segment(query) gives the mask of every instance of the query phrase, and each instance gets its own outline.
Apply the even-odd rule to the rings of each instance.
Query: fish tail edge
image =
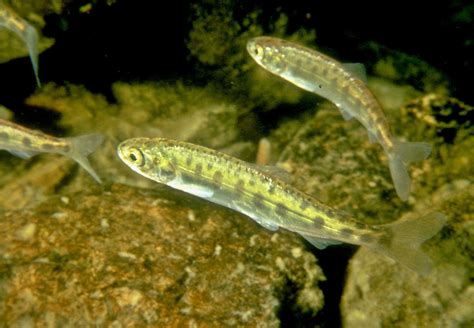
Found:
[[[389,165],[390,171],[396,192],[401,199],[405,201],[408,199],[410,192],[411,180],[407,170],[407,164],[424,160],[428,157],[431,152],[431,145],[424,142],[396,142],[392,151],[389,155]]]
[[[414,219],[406,220],[400,220],[389,224],[378,226],[383,233],[376,243],[370,247],[402,264],[406,267],[424,276],[428,275],[432,268],[432,263],[430,259],[420,248],[421,244],[438,233],[446,223],[446,216],[439,212],[432,212],[428,214]]]
[[[79,164],[99,183],[102,183],[100,178],[92,167],[87,157],[92,153],[102,144],[104,140],[104,136],[98,133],[94,133],[75,137],[67,138],[71,146],[71,151],[67,155],[73,159]]]

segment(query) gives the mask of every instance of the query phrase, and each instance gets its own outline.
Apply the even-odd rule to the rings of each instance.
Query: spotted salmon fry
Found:
[[[401,142],[395,139],[392,134],[386,118],[379,103],[365,84],[365,70],[362,64],[343,64],[319,52],[301,45],[277,38],[264,36],[250,39],[247,44],[247,50],[254,60],[265,69],[305,90],[316,94],[329,100],[338,107],[344,119],[356,118],[367,130],[369,138],[372,142],[380,143],[388,157],[390,170],[395,189],[399,197],[403,200],[407,200],[410,193],[411,180],[406,168],[407,164],[426,159],[431,151],[431,146],[423,142]]]
[[[70,157],[82,166],[99,184],[101,180],[89,163],[87,156],[98,148],[103,143],[103,136],[100,134],[91,134],[68,138],[58,138],[48,135],[36,130],[31,130],[6,120],[0,119],[0,149],[4,149],[17,156],[23,158],[29,158],[40,153],[55,153],[64,155]]]
[[[18,35],[25,43],[28,50],[29,56],[32,64],[35,77],[37,85],[41,87],[41,83],[39,78],[38,51],[38,33],[34,26],[30,24],[0,0],[0,27],[4,27]]]
[[[418,249],[420,244],[438,232],[445,220],[443,215],[435,212],[414,220],[397,222],[386,225],[369,226],[340,211],[326,205],[270,174],[268,170],[205,147],[183,142],[161,138],[136,138],[123,141],[117,148],[118,155],[124,163],[137,173],[157,182],[234,210],[251,218],[266,228],[273,231],[282,228],[298,233],[316,247],[323,248],[329,245],[343,242],[367,246],[397,260],[417,272],[425,274],[430,270],[430,259]]]

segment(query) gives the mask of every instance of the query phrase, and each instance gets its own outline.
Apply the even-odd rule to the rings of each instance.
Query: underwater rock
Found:
[[[74,170],[74,162],[70,159],[57,155],[38,155],[36,158],[29,160],[14,158],[12,154],[4,153],[0,162],[0,213],[6,210],[27,210],[34,207],[46,199],[58,189],[71,174]],[[10,157],[7,161],[6,156]]]
[[[157,326],[198,326],[212,324],[216,326],[262,326],[275,327],[279,325],[278,313],[287,300],[289,288],[295,300],[291,310],[314,315],[323,307],[323,296],[317,285],[324,277],[313,255],[304,250],[304,246],[299,237],[287,232],[270,233],[246,217],[166,188],[149,191],[121,185],[113,185],[105,190],[95,188],[68,194],[63,192],[49,198],[36,208],[26,211],[6,211],[0,223],[0,270],[1,274],[0,321],[12,326],[27,322],[33,325],[71,326],[120,324],[130,326],[152,325]]]
[[[463,118],[450,120],[448,126],[454,128],[456,138],[447,138],[445,123],[442,118],[463,116],[471,108],[454,99],[442,96],[422,95],[411,87],[401,87],[380,79],[369,79],[369,86],[381,102],[395,135],[414,141],[425,141],[433,144],[433,154],[422,163],[410,167],[413,191],[408,202],[403,203],[395,196],[382,147],[370,143],[365,129],[356,121],[344,121],[336,107],[331,104],[325,103],[318,107],[316,114],[305,113],[298,118],[284,121],[269,137],[273,148],[279,156],[278,164],[292,173],[294,185],[330,205],[346,211],[363,222],[370,224],[380,224],[406,217],[422,215],[435,210],[442,212],[448,217],[447,226],[432,239],[426,242],[423,248],[433,260],[435,268],[429,277],[423,278],[374,252],[362,247],[351,260],[341,308],[343,325],[350,327],[371,326],[375,327],[396,325],[405,326],[435,325],[440,322],[439,326],[472,326],[472,278],[474,270],[472,259],[474,241],[472,237],[473,191],[472,180],[474,175],[472,164],[474,148],[474,136],[471,125]],[[431,304],[434,311],[431,318]]]
[[[346,285],[341,304],[344,327],[418,326],[435,327],[471,327],[474,323],[474,285],[472,279],[474,275],[474,263],[471,258],[474,253],[474,202],[474,187],[470,181],[460,180],[442,188],[432,195],[432,199],[417,209],[418,213],[425,213],[435,208],[446,214],[449,221],[441,233],[425,243],[423,248],[430,256],[435,264],[433,271],[429,276],[424,278],[405,270],[401,270],[391,261],[374,254],[369,249],[361,248],[350,262]]]

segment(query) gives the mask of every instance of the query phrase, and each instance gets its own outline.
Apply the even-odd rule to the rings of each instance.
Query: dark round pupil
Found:
[[[132,153],[131,155],[130,153],[130,158],[132,161],[136,161],[137,159],[136,155]]]

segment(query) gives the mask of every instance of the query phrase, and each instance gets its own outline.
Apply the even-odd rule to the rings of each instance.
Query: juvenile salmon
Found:
[[[420,142],[399,142],[392,135],[389,125],[380,105],[363,80],[364,71],[362,64],[343,64],[321,53],[298,44],[272,37],[258,37],[248,40],[247,49],[249,53],[257,63],[270,72],[281,77],[303,89],[312,92],[333,102],[339,109],[346,120],[355,118],[367,129],[370,141],[380,143],[388,157],[390,170],[395,189],[399,197],[403,200],[407,200],[409,196],[411,181],[406,168],[407,164],[427,159],[431,151],[431,147],[428,143]]]
[[[38,54],[38,34],[35,28],[15,12],[11,8],[6,5],[0,0],[0,27],[4,27],[18,35],[25,43],[27,47],[34,72],[37,85],[41,86],[39,77]]]
[[[70,157],[82,166],[97,182],[101,183],[101,180],[91,166],[87,158],[88,155],[96,150],[100,146],[103,141],[103,136],[100,134],[91,134],[68,138],[57,138],[35,130],[31,130],[6,120],[0,119],[0,149],[4,149],[17,156],[26,159],[40,153],[55,153],[64,155]]]
[[[444,224],[445,219],[442,214],[435,212],[410,221],[399,221],[385,225],[369,226],[340,211],[332,208],[311,197],[272,175],[267,168],[244,162],[238,159],[217,151],[188,143],[160,138],[136,138],[123,141],[117,148],[118,155],[131,169],[144,176],[155,181],[245,214],[266,228],[273,231],[282,228],[298,233],[315,246],[322,249],[329,245],[343,242],[370,247],[398,261],[408,267],[422,274],[427,274],[431,266],[429,258],[419,249],[420,244],[437,233]]]

